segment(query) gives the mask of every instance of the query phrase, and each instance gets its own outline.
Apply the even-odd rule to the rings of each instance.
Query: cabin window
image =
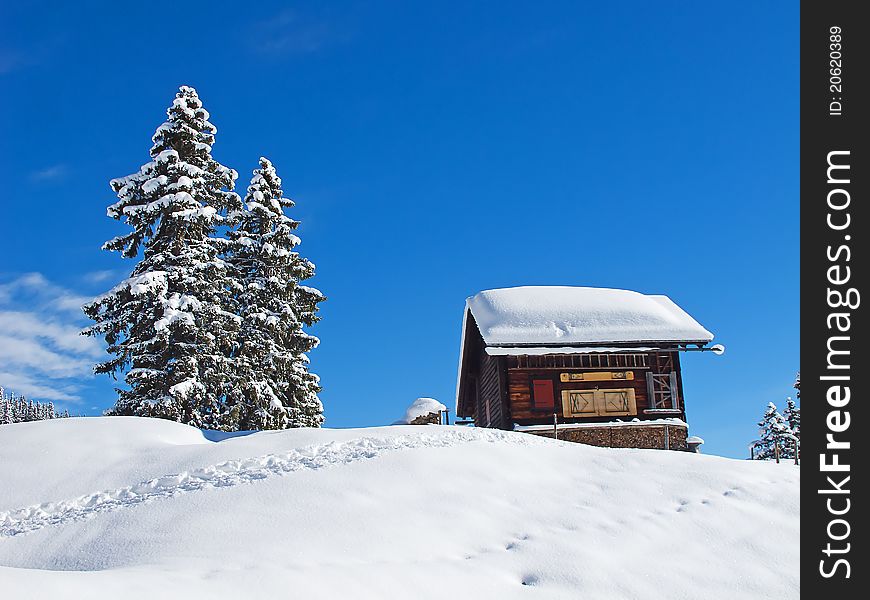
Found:
[[[623,388],[621,389],[589,390],[562,390],[563,415],[567,417],[616,416],[637,415],[635,392],[633,388]]]
[[[650,408],[658,410],[664,409],[679,410],[679,401],[677,380],[677,376],[676,372],[672,371],[667,373],[657,373],[647,372],[647,391],[650,401]]]
[[[552,379],[534,379],[532,382],[532,390],[533,408],[536,410],[545,410],[553,412],[555,405],[554,383]]]

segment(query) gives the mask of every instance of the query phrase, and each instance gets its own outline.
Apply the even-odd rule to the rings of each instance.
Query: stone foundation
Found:
[[[412,425],[420,425],[437,424],[441,424],[441,415],[435,412],[431,412],[426,415],[419,416],[413,420],[408,424]]]
[[[671,450],[688,450],[687,439],[687,426],[677,424],[665,425],[661,424],[647,425],[617,425],[609,426],[605,424],[599,426],[587,426],[572,428],[558,428],[558,439],[568,441],[603,447],[655,449],[666,449],[665,429],[667,426],[667,448]],[[554,434],[553,429],[528,430],[526,433],[552,438]]]

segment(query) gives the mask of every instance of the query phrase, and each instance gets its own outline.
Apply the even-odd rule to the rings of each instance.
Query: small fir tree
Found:
[[[787,406],[783,413],[783,417],[790,433],[797,438],[797,445],[799,448],[800,438],[800,408],[790,396],[787,400]],[[795,381],[793,387],[797,390],[796,395],[797,399],[800,400],[800,372],[797,372]],[[793,457],[795,449],[795,444],[794,440],[788,440],[789,449],[788,454]]]
[[[798,400],[800,400],[800,372],[797,372],[796,377],[796,379],[793,385],[793,386],[797,391],[796,395]]]
[[[0,387],[0,423],[7,424],[15,423],[15,414],[13,398],[9,397],[3,387]]]
[[[760,433],[760,438],[755,447],[755,458],[761,460],[775,459],[775,448],[778,443],[780,451],[780,458],[784,457],[783,450],[785,438],[783,438],[783,434],[787,432],[788,428],[783,417],[777,409],[774,403],[770,402],[761,420],[758,424]]]
[[[229,261],[232,265],[236,287],[236,300],[241,318],[237,344],[232,354],[234,370],[226,421],[241,429],[281,429],[291,427],[319,427],[323,421],[323,407],[317,395],[320,391],[319,378],[309,371],[307,353],[319,344],[319,340],[302,329],[319,320],[318,306],[325,298],[318,290],[300,284],[315,274],[315,266],[294,250],[301,240],[294,232],[300,223],[284,215],[284,209],[294,206],[293,201],[283,195],[282,183],[270,161],[262,157],[246,193],[244,210],[235,216],[236,228],[230,232]]]
[[[229,367],[227,363],[239,323],[228,302],[227,266],[220,256],[225,242],[215,237],[216,228],[222,224],[222,214],[240,210],[240,198],[232,191],[237,173],[217,162],[211,154],[216,131],[194,88],[182,86],[167,113],[169,119],[154,132],[151,160],[136,173],[110,182],[119,200],[107,209],[108,216],[126,222],[131,231],[106,243],[103,247],[131,259],[143,254],[130,277],[102,296],[82,308],[95,324],[84,331],[85,335],[105,337],[112,358],[95,366],[95,372],[116,375],[126,371],[125,380],[130,389],[118,389],[118,401],[109,414],[161,417],[207,428],[220,428]]]
[[[800,440],[800,408],[792,398],[788,397],[786,401],[787,406],[783,413],[783,417],[789,432]]]

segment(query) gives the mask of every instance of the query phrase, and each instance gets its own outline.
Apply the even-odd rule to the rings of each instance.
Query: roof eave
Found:
[[[702,347],[712,342],[712,338],[703,340],[646,340],[624,341],[604,341],[563,343],[555,342],[537,343],[533,342],[513,343],[490,343],[484,340],[487,347],[500,348],[515,348],[534,347],[539,348],[592,347],[599,346],[603,347],[620,346],[624,346],[627,348],[637,346],[655,346],[666,347],[694,345]]]

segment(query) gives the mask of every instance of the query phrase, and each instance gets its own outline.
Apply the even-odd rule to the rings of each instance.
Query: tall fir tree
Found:
[[[317,290],[300,283],[314,276],[315,266],[294,250],[301,240],[294,232],[300,223],[285,215],[284,209],[294,206],[293,201],[283,195],[282,183],[269,159],[261,158],[246,194],[244,210],[234,218],[237,227],[229,233],[228,261],[232,264],[236,282],[236,298],[241,319],[237,345],[233,353],[234,374],[228,420],[240,429],[282,429],[290,427],[319,427],[323,421],[323,407],[317,395],[320,390],[319,378],[309,371],[307,353],[319,344],[319,340],[302,329],[319,320],[318,305],[326,298]]]
[[[226,241],[215,237],[216,228],[223,223],[222,215],[241,210],[241,200],[233,190],[237,172],[218,163],[211,155],[216,131],[194,88],[182,86],[167,111],[168,119],[155,131],[149,161],[136,173],[110,181],[119,200],[106,210],[109,217],[126,222],[132,231],[105,243],[103,249],[119,252],[123,258],[142,257],[129,278],[82,308],[95,323],[83,332],[87,335],[105,337],[112,358],[95,366],[95,372],[116,375],[123,372],[129,389],[118,389],[118,401],[109,414],[160,417],[207,428],[219,428],[230,370],[228,362],[239,321],[228,301],[229,282],[226,263],[221,257]]]

